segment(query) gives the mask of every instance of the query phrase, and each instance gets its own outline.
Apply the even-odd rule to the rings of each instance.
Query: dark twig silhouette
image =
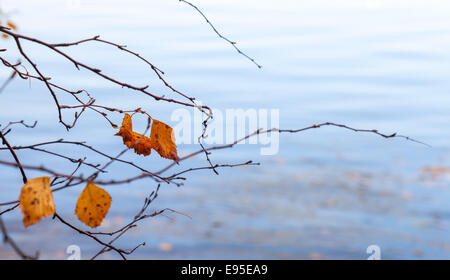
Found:
[[[218,35],[218,37],[224,40],[230,44],[238,53],[246,58],[256,65],[257,67],[261,69],[263,65],[261,65],[255,61],[255,59],[251,57],[239,49],[236,42],[229,39],[221,34],[217,29],[206,16],[198,7],[190,2],[184,0],[180,0],[178,1],[183,2],[195,9],[205,20],[209,25],[214,32]]]

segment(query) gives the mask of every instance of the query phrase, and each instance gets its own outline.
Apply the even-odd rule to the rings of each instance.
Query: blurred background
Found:
[[[217,36],[194,9],[176,0],[119,1],[115,0],[66,1],[56,0],[1,0],[1,8],[17,24],[19,33],[56,43],[75,41],[97,35],[135,50],[165,71],[167,80],[178,89],[212,107],[224,110],[230,108],[279,109],[281,128],[297,128],[326,121],[406,135],[427,143],[430,147],[398,138],[390,139],[328,127],[299,134],[280,135],[280,152],[272,156],[260,156],[260,145],[240,145],[231,150],[217,151],[210,157],[216,163],[237,163],[248,160],[262,162],[261,166],[219,170],[219,177],[209,170],[191,173],[182,188],[164,185],[151,209],[171,208],[189,215],[192,219],[173,213],[144,221],[117,242],[118,247],[132,248],[144,240],[148,245],[137,250],[130,258],[161,259],[367,259],[366,247],[373,244],[380,246],[382,259],[450,259],[450,159],[450,94],[450,54],[450,5],[447,1],[351,0],[272,0],[222,1],[193,0],[223,35],[237,42],[239,47],[264,67],[260,70]],[[17,127],[7,137],[16,146],[62,138],[77,141],[81,140],[114,155],[123,149],[122,139],[112,136],[116,131],[97,115],[87,112],[69,133],[58,123],[56,107],[46,89],[40,83],[15,79],[0,96],[0,123],[17,120],[38,121],[36,129]],[[76,71],[73,66],[44,48],[25,42],[23,47],[53,81],[74,89],[86,89],[102,104],[132,109],[140,106],[156,118],[173,125],[169,120],[177,106],[161,103],[102,81],[86,71]],[[100,249],[97,244],[49,218],[27,229],[22,226],[20,208],[2,216],[16,242],[28,253],[38,250],[44,259],[65,259],[67,245],[80,245],[82,258],[89,258]],[[111,47],[90,43],[65,50],[73,56],[123,80],[141,85],[149,84],[154,92],[174,97],[141,62]],[[111,210],[99,230],[110,231],[126,224],[140,208],[144,199],[156,186],[150,181],[139,181],[132,184],[107,187],[113,198]],[[13,168],[0,166],[1,202],[16,200],[22,185],[20,173]],[[73,212],[81,186],[55,193],[56,208],[66,219],[83,228]],[[18,153],[24,164],[51,166],[67,172],[72,164],[38,152],[24,151]],[[154,171],[168,163],[155,154],[145,158],[128,152],[124,157]],[[86,155],[91,161],[104,160],[81,149],[54,145],[51,150],[79,157]],[[135,170],[114,163],[105,178],[123,178],[138,174]],[[14,61],[17,57],[12,40],[0,40],[0,47],[11,49],[5,56]],[[203,154],[177,168],[207,165]],[[17,258],[11,248],[1,243],[0,259]],[[179,155],[185,155],[199,148],[195,145],[178,145]],[[0,160],[11,160],[8,151],[0,151]],[[0,68],[0,77],[3,81],[11,73]],[[102,258],[118,258],[112,252]],[[122,116],[114,115],[114,120],[119,124]],[[40,176],[35,172],[29,172],[29,177]],[[146,123],[137,124],[142,130]]]

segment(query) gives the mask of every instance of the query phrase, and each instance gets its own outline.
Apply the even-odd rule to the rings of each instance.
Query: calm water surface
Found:
[[[81,1],[79,7],[71,7],[68,1],[47,0],[43,1],[3,0],[2,9],[14,12],[11,16],[23,33],[52,42],[74,41],[99,34],[106,39],[123,44],[147,57],[166,72],[167,79],[180,89],[212,107],[224,110],[228,108],[276,108],[280,110],[280,127],[297,128],[324,121],[329,121],[406,135],[430,144],[432,148],[400,139],[390,139],[333,128],[324,128],[300,134],[280,136],[280,152],[273,156],[259,156],[259,145],[242,145],[233,150],[219,151],[212,155],[213,161],[237,163],[251,159],[263,163],[259,166],[222,170],[217,177],[211,171],[193,172],[183,187],[164,186],[151,210],[168,207],[187,214],[192,218],[172,214],[145,221],[117,243],[129,249],[143,241],[148,244],[131,256],[135,258],[241,258],[264,259],[309,258],[366,259],[366,247],[372,244],[380,245],[384,259],[450,258],[450,201],[449,174],[444,172],[449,165],[450,81],[448,76],[450,69],[450,5],[444,1],[253,1],[195,1],[225,35],[238,42],[238,46],[264,66],[261,71],[215,35],[195,11],[179,1],[123,1],[109,0]],[[49,95],[39,83],[15,80],[0,97],[0,123],[22,119],[40,122],[36,129],[17,128],[9,136],[10,142],[20,145],[55,139],[85,140],[111,154],[117,153],[122,149],[121,138],[111,136],[116,132],[96,115],[87,112],[70,134],[57,124],[57,113]],[[24,42],[24,47],[47,75],[67,87],[88,89],[101,104],[133,108],[141,106],[159,119],[168,120],[176,106],[163,104],[96,79],[85,71],[76,71],[61,58],[42,48]],[[26,230],[21,223],[21,212],[17,210],[3,217],[14,237],[26,251],[40,250],[42,258],[66,259],[65,247],[75,243],[82,248],[82,257],[89,258],[99,249],[97,244],[48,219]],[[155,93],[175,96],[158,82],[151,71],[135,59],[112,48],[90,43],[67,50],[70,54],[118,78],[141,85],[150,84]],[[123,226],[139,209],[145,196],[155,188],[154,183],[142,181],[108,188],[114,200],[109,214],[100,229],[107,231]],[[16,200],[22,183],[17,170],[1,166],[1,201]],[[82,227],[72,213],[80,188],[55,193],[57,208],[70,221]],[[60,166],[61,170],[69,170],[70,164],[36,152],[18,152],[24,163]],[[153,156],[143,159],[129,152],[125,157],[153,170],[168,162]],[[137,171],[116,164],[104,178],[133,176]],[[79,157],[83,150],[54,145],[51,149]],[[203,155],[185,162],[181,168],[206,165]],[[15,258],[10,248],[0,244],[0,258]],[[183,155],[197,149],[196,145],[179,145],[179,153]],[[8,152],[0,152],[0,160],[11,160]],[[0,42],[2,47],[12,48],[12,40]],[[86,154],[91,161],[101,160],[92,154]],[[0,75],[4,79],[9,74],[2,69]],[[7,55],[13,60],[17,57],[13,52]],[[104,258],[117,258],[111,253]],[[31,171],[28,177],[39,176]]]

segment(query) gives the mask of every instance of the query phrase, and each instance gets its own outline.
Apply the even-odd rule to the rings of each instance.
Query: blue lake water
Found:
[[[194,1],[224,35],[237,42],[237,46],[264,66],[261,70],[236,52],[229,44],[218,38],[195,10],[180,1],[119,1],[115,0],[47,1],[2,0],[1,7],[19,27],[19,32],[54,43],[75,41],[96,35],[127,46],[149,59],[166,72],[166,78],[178,89],[214,108],[279,109],[281,128],[299,128],[320,122],[331,121],[359,128],[376,129],[387,134],[396,132],[427,143],[430,147],[398,138],[390,139],[329,127],[297,134],[280,135],[280,151],[274,156],[260,156],[260,145],[240,145],[233,149],[214,152],[211,157],[214,163],[238,163],[251,159],[263,165],[219,170],[220,177],[207,170],[191,173],[183,187],[164,186],[151,210],[169,207],[187,214],[192,218],[171,214],[144,221],[117,242],[123,247],[132,248],[144,240],[148,245],[137,250],[131,258],[171,259],[175,258],[298,259],[367,259],[366,247],[373,244],[380,246],[382,259],[450,259],[450,171],[450,131],[448,127],[450,120],[450,17],[450,4],[444,1],[350,1],[287,1],[236,1]],[[22,145],[57,139],[81,140],[114,155],[123,149],[120,138],[111,136],[117,131],[96,115],[88,111],[70,133],[57,123],[57,111],[49,94],[40,83],[15,79],[0,96],[0,124],[15,120],[39,121],[36,129],[16,128],[8,136],[11,143]],[[169,121],[175,105],[165,104],[105,82],[84,71],[78,71],[63,59],[41,47],[26,42],[23,47],[53,81],[75,89],[87,89],[100,104],[131,108],[142,107],[157,119]],[[27,229],[22,226],[20,209],[3,216],[14,238],[28,252],[39,250],[42,258],[63,259],[68,245],[80,245],[83,258],[89,258],[99,249],[96,243],[49,219]],[[120,79],[140,85],[149,84],[154,93],[177,97],[160,83],[151,71],[136,59],[111,47],[89,43],[66,50],[70,54]],[[139,181],[131,184],[106,187],[114,199],[111,209],[100,230],[110,231],[126,224],[140,208],[144,198],[156,187],[152,181]],[[22,184],[19,172],[12,168],[1,166],[1,202],[17,199]],[[83,227],[72,212],[82,187],[55,193],[56,208],[70,221]],[[67,172],[73,165],[38,152],[18,152],[24,163],[51,166]],[[123,156],[153,171],[168,163],[154,154],[145,158],[129,153]],[[101,178],[123,178],[138,174],[136,170],[113,163],[109,173]],[[81,149],[54,145],[51,150],[79,157],[86,152]],[[203,155],[199,155],[174,170],[207,165]],[[0,47],[12,50],[5,56],[15,61],[17,57],[12,40],[2,40]],[[0,244],[0,258],[16,258],[8,245]],[[180,156],[198,149],[197,145],[178,145]],[[11,160],[8,151],[0,151],[0,160]],[[10,72],[0,69],[0,78],[6,78]],[[88,153],[90,161],[105,160]],[[106,253],[104,258],[118,258],[112,253]],[[121,116],[113,115],[114,121],[120,124]],[[29,172],[29,177],[40,176],[38,172]]]

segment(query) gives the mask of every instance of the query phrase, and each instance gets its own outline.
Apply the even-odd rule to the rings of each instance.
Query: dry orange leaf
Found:
[[[124,143],[128,148],[132,148],[135,142],[133,133],[132,128],[132,122],[131,117],[129,114],[125,114],[122,124],[118,133],[114,134],[123,138]]]
[[[9,27],[14,30],[17,30],[17,26],[13,23],[9,21],[7,23],[8,27]]]
[[[142,135],[135,132],[133,132],[134,142],[134,149],[137,154],[141,154],[145,156],[146,156],[150,155],[152,146],[151,143],[150,138],[147,137]]]
[[[23,222],[24,226],[27,227],[36,223],[38,223],[44,216],[44,218],[55,213],[55,207],[52,192],[50,186],[50,177],[41,177],[37,178],[31,179],[22,187],[21,192],[19,199],[19,204],[21,208],[24,215]]]
[[[150,139],[152,148],[156,150],[159,154],[162,157],[173,160],[178,161],[177,148],[175,142],[174,132],[172,128],[166,124],[155,119],[153,119],[151,130]]]
[[[125,145],[129,148],[134,148],[136,153],[146,156],[150,154],[152,149],[156,150],[161,157],[178,161],[177,148],[175,143],[175,139],[173,129],[166,124],[155,119],[152,120],[152,124],[150,138],[135,132],[132,129],[132,120],[130,114],[125,114],[122,124],[118,133],[114,134],[122,137]]]
[[[100,225],[108,212],[111,205],[112,199],[110,195],[103,189],[99,187],[92,183],[88,183],[79,197],[76,205],[75,212],[79,219],[81,221],[90,227],[94,228]]]
[[[149,138],[138,133],[132,131],[132,120],[130,114],[125,114],[122,124],[119,131],[116,135],[122,137],[125,145],[129,148],[133,148],[137,154],[141,154],[145,156],[150,155],[151,151],[151,143]]]

